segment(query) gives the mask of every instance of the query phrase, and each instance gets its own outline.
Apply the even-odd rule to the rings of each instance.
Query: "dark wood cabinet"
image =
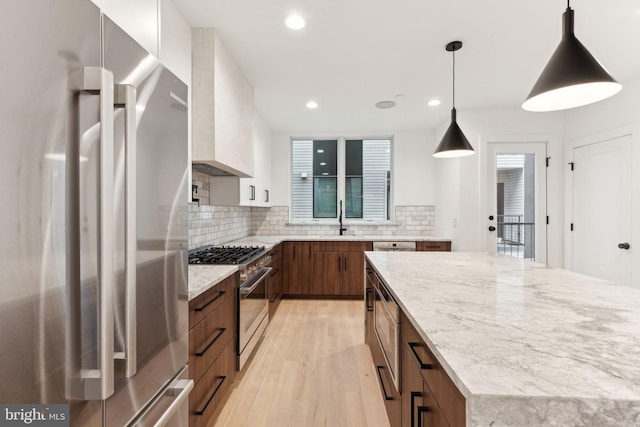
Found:
[[[416,241],[416,251],[451,251],[451,241]]]
[[[282,257],[282,244],[278,244],[267,254],[271,257],[271,261],[270,265],[272,269],[268,278],[267,288],[269,301],[269,317],[272,318],[276,311],[281,300],[283,291],[283,280]]]
[[[401,423],[402,408],[401,403],[401,392],[397,390],[390,372],[382,349],[379,341],[376,336],[374,322],[374,307],[375,297],[373,293],[368,301],[372,311],[367,311],[367,304],[365,303],[365,336],[368,337],[368,342],[380,391],[389,421],[391,427],[399,427]],[[374,286],[371,281],[367,280],[367,288]],[[368,274],[373,274],[372,270],[367,264]],[[377,291],[372,287],[372,293]],[[367,301],[365,296],[365,302]]]
[[[189,402],[190,413],[189,422],[191,427],[207,426],[211,420],[216,418],[228,396],[231,384],[235,376],[236,304],[235,292],[239,282],[238,272],[217,284],[189,302],[189,373],[195,384],[194,388],[190,395]]]
[[[365,278],[364,312],[365,316],[365,328],[364,332],[365,344],[372,345],[372,341],[375,339],[373,327],[373,305],[375,300],[373,284],[371,279],[368,277],[373,275],[371,268],[367,266]]]
[[[323,241],[313,243],[313,295],[363,296],[364,284],[364,252],[372,249],[372,242],[353,242]]]
[[[402,381],[403,385],[402,394],[402,425],[408,427],[426,426],[441,427],[466,427],[465,399],[436,359],[404,313],[401,318],[402,326]]]
[[[313,261],[312,242],[298,242],[293,241],[282,243],[283,253],[284,287],[283,294],[288,295],[313,295]]]

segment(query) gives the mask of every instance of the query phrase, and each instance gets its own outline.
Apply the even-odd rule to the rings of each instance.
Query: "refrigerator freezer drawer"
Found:
[[[159,427],[163,426],[180,427],[187,427],[188,423],[189,395],[194,386],[194,381],[188,378],[188,369],[186,366],[169,385],[163,390],[158,395],[131,425],[138,427]]]

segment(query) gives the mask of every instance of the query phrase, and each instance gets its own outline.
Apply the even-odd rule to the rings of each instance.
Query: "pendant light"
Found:
[[[622,87],[589,52],[579,40],[574,36],[574,12],[567,0],[567,8],[563,15],[563,34],[560,42],[527,98],[522,105],[523,110],[534,111],[553,111],[567,109],[589,104],[605,99],[617,93]]]
[[[455,51],[459,50],[462,46],[462,42],[458,41],[454,41],[446,44],[446,51],[452,52],[453,60],[453,103],[451,113],[451,122],[440,143],[432,156],[439,158],[450,158],[467,156],[475,153],[471,145],[461,130],[456,121],[455,96]]]

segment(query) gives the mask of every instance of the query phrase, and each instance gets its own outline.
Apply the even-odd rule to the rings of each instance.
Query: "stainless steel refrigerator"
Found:
[[[0,404],[68,404],[71,426],[188,425],[188,394],[193,386],[186,369],[188,355],[187,246],[187,87],[112,22],[89,0],[22,0],[2,7],[0,18],[0,88]]]

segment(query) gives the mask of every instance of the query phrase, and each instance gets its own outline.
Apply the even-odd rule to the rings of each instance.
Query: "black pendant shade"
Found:
[[[579,40],[574,36],[574,11],[568,6],[563,15],[563,37],[526,100],[522,105],[523,109],[530,111],[554,111],[577,107],[599,101],[611,96],[620,91],[621,86],[589,52]]]
[[[466,137],[456,122],[456,110],[454,107],[451,112],[451,122],[433,156],[439,158],[448,158],[468,156],[474,154],[474,150]]]
[[[450,158],[467,156],[476,153],[458,125],[456,120],[455,97],[455,53],[453,53],[453,107],[451,111],[451,122],[440,143],[432,156],[439,158]],[[462,42],[458,41],[447,43],[446,50],[450,52],[454,52],[458,50],[462,47]]]

